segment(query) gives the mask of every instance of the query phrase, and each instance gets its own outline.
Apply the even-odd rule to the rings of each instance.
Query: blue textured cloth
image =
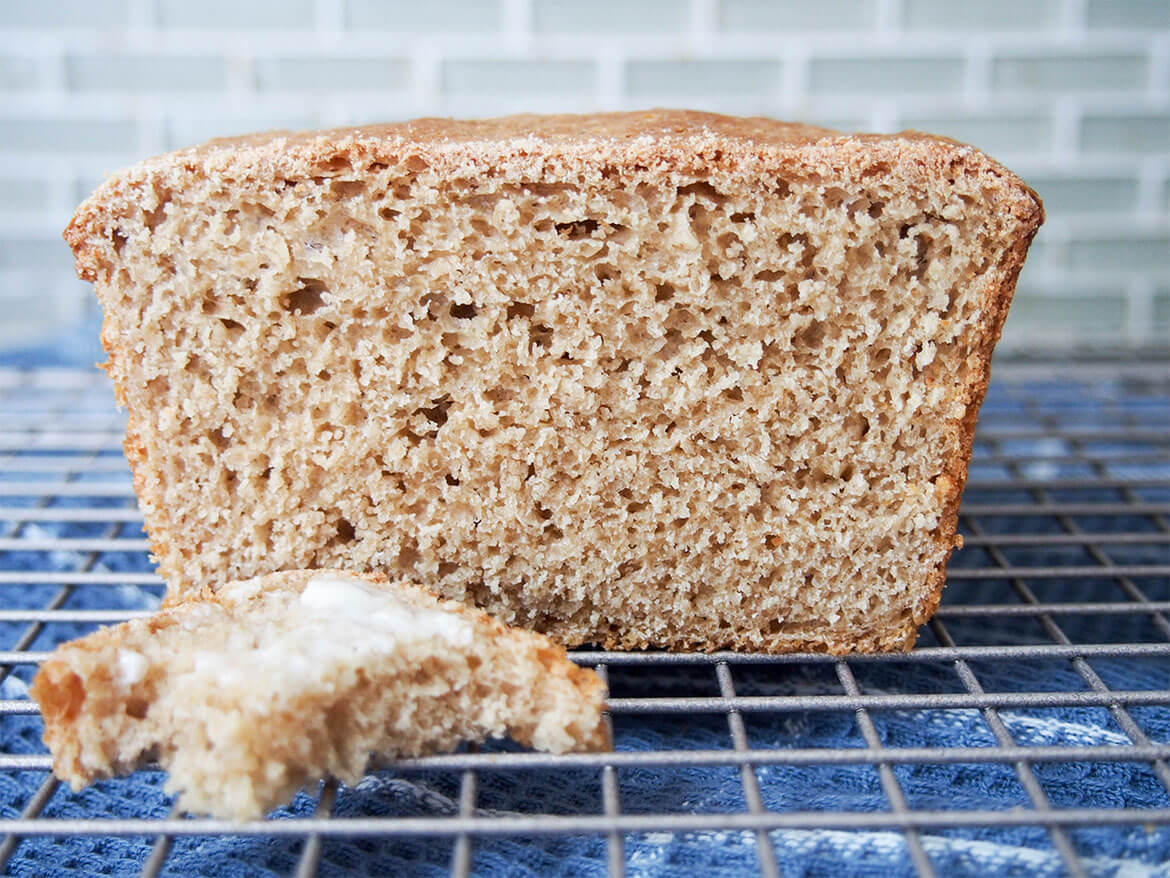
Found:
[[[912,875],[906,838],[898,831],[777,831],[770,834],[783,875]],[[1047,830],[1024,828],[923,831],[923,845],[940,874],[1055,875],[1064,871]],[[625,813],[738,813],[747,810],[740,775],[735,767],[620,768],[620,806]],[[758,874],[756,836],[751,832],[633,833],[624,838],[630,875]],[[767,766],[755,769],[765,805],[774,811],[886,811],[890,808],[874,765],[809,767]],[[893,770],[912,810],[1029,809],[1029,799],[1012,765],[935,765],[897,765]],[[1033,765],[1035,775],[1054,807],[1167,808],[1170,796],[1147,763],[1079,762]],[[600,814],[603,805],[599,770],[481,771],[477,804],[480,814]],[[473,869],[480,875],[580,876],[605,874],[604,837],[476,839]],[[460,771],[381,772],[338,794],[337,815],[450,816],[457,811]],[[166,862],[165,874],[218,876],[288,874],[295,868],[302,842],[278,838],[178,838]],[[143,866],[152,838],[33,839],[23,841],[8,865],[13,874],[134,874]],[[319,874],[448,874],[452,852],[451,840],[369,838],[325,841]],[[1170,874],[1170,826],[1137,825],[1072,830],[1069,834],[1091,873],[1105,875]],[[78,794],[59,788],[44,812],[45,817],[165,817],[171,808],[159,773],[141,772],[132,777],[98,784]],[[893,747],[996,746],[985,718],[974,710],[873,711],[871,716],[884,745]],[[1125,745],[1131,742],[1105,708],[1051,709],[1000,710],[999,714],[1017,744]],[[756,748],[864,747],[856,716],[852,712],[745,713],[748,744]],[[731,748],[726,716],[697,714],[684,717],[622,714],[614,719],[618,750]],[[843,694],[832,664],[775,665],[732,665],[734,682],[739,695]],[[951,663],[854,663],[850,666],[863,693],[962,692],[964,688]],[[719,696],[712,667],[651,668],[613,666],[610,671],[613,696]],[[971,669],[988,692],[1086,689],[1070,661],[971,662]],[[1057,619],[1073,642],[1165,642],[1147,615],[1065,616]],[[950,619],[946,625],[959,644],[1050,643],[1034,619]],[[1170,689],[1170,666],[1158,659],[1093,659],[1092,666],[1111,688]],[[157,587],[81,586],[68,597],[65,608],[150,608],[158,602]],[[1082,578],[1029,580],[1039,600],[1125,600],[1114,581]],[[984,448],[978,448],[966,503],[1031,502],[1025,491],[980,489],[977,482],[1008,477]],[[944,595],[946,604],[1019,602],[1006,580],[954,580]],[[0,716],[2,753],[44,753],[39,717]],[[0,570],[78,570],[87,559],[73,552],[0,552]],[[15,818],[45,778],[43,772],[1,771],[0,814]],[[1022,565],[1091,564],[1078,546],[1006,548],[1010,563]],[[1053,383],[1040,398],[1067,402],[1089,426],[1109,394]],[[1170,705],[1129,709],[1151,742],[1170,743]],[[1017,394],[992,390],[986,417],[1028,424],[1031,414]],[[0,587],[0,607],[42,608],[57,586]],[[86,524],[25,523],[19,536],[101,536],[107,523]],[[1055,520],[984,517],[979,522],[988,533],[1061,531]],[[1111,548],[1115,562],[1166,564],[1165,542]],[[1077,519],[1085,530],[1149,531],[1157,525],[1147,516]],[[95,560],[98,571],[149,571],[146,553],[103,553]],[[91,630],[92,626],[50,624],[31,647],[39,650]],[[1138,424],[1165,424],[1168,403],[1141,398],[1131,408]],[[0,686],[0,698],[25,698],[32,668],[20,667]],[[991,565],[985,550],[973,547],[955,554],[953,569]],[[1024,474],[1041,480],[1089,474],[1040,462]],[[52,506],[130,506],[130,500],[60,497]],[[1152,600],[1170,600],[1170,582],[1152,576],[1138,582]],[[0,622],[0,649],[10,649],[27,626]],[[315,801],[304,794],[276,817],[311,813]],[[1165,464],[1136,470],[1119,467],[1110,475],[1168,476]],[[1027,439],[1007,453],[1052,449],[1051,440]],[[1054,490],[1055,497],[1086,502],[1107,498]],[[109,411],[108,397],[80,401],[92,411]],[[1165,501],[1165,489],[1140,489],[1141,500]],[[30,500],[4,497],[0,505],[25,506]],[[0,467],[0,479],[31,479]],[[127,476],[108,472],[91,475],[98,482]],[[13,535],[11,520],[0,523],[0,537]],[[927,629],[919,645],[938,645]],[[135,535],[138,525],[124,525],[122,536]],[[1119,386],[1114,402],[1127,403]]]

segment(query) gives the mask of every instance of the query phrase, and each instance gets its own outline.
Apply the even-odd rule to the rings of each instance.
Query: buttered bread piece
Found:
[[[230,583],[202,599],[177,603],[152,617],[132,620],[59,647],[40,669],[31,692],[41,706],[55,773],[78,789],[96,779],[126,773],[153,759],[169,772],[167,788],[187,811],[231,818],[253,818],[290,799],[297,790],[330,774],[351,783],[362,777],[372,757],[388,758],[451,751],[460,743],[506,736],[553,753],[604,747],[601,717],[604,687],[597,675],[568,661],[563,650],[539,635],[507,628],[484,613],[438,599],[417,586],[333,571],[296,571]]]

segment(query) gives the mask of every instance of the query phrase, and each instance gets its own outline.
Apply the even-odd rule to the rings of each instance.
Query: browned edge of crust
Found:
[[[1013,241],[1007,246],[994,270],[998,282],[989,290],[984,302],[987,323],[982,345],[976,353],[978,366],[964,390],[967,398],[965,415],[959,426],[960,444],[956,453],[944,463],[942,478],[948,478],[952,486],[945,501],[938,531],[939,543],[947,552],[926,581],[926,597],[918,606],[903,649],[908,652],[914,645],[918,628],[934,615],[938,607],[946,580],[946,569],[955,548],[962,547],[962,537],[956,537],[960,503],[967,479],[977,420],[990,382],[992,354],[999,340],[1014,294],[1017,280],[1032,241],[1045,218],[1043,204],[1034,190],[1021,183],[1021,188],[1027,197],[1006,205],[1018,228]]]

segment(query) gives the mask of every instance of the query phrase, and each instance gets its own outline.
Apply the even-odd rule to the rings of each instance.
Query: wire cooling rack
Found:
[[[1170,375],[1165,362],[1084,367],[1009,366],[998,368],[981,420],[960,522],[967,546],[953,558],[943,605],[909,655],[848,657],[576,652],[574,658],[608,678],[614,753],[556,757],[500,746],[389,765],[352,790],[329,783],[268,820],[234,825],[173,813],[156,770],[73,793],[53,781],[26,683],[54,643],[150,611],[162,589],[151,568],[120,445],[122,424],[103,376],[71,371],[0,371],[0,864],[16,874],[74,870],[114,873],[298,874],[407,871],[431,874],[687,874],[705,867],[724,874],[847,873],[852,867],[912,874],[1017,871],[1090,874],[1170,859]]]

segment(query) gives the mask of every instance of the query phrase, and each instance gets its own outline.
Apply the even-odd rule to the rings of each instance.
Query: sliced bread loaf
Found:
[[[460,743],[510,735],[519,742],[552,752],[604,748],[601,712],[605,686],[597,675],[568,661],[563,649],[530,632],[509,629],[480,611],[438,599],[417,586],[329,571],[295,571],[227,584],[202,599],[179,602],[152,617],[133,620],[61,646],[41,667],[30,691],[42,709],[55,774],[78,789],[96,779],[128,772],[153,759],[169,771],[167,786],[186,810],[239,819],[255,817],[290,799],[297,790],[328,775],[356,783],[372,757],[418,756],[453,749]]]
[[[516,117],[472,123],[435,120],[306,134],[271,134],[226,140],[152,159],[112,177],[79,210],[65,234],[104,308],[108,370],[129,416],[126,447],[154,553],[175,595],[272,570],[336,565],[417,579],[568,644],[834,651],[906,648],[938,602],[990,357],[1042,207],[1032,191],[976,149],[925,134],[850,135],[765,120],[658,111],[600,116]]]

